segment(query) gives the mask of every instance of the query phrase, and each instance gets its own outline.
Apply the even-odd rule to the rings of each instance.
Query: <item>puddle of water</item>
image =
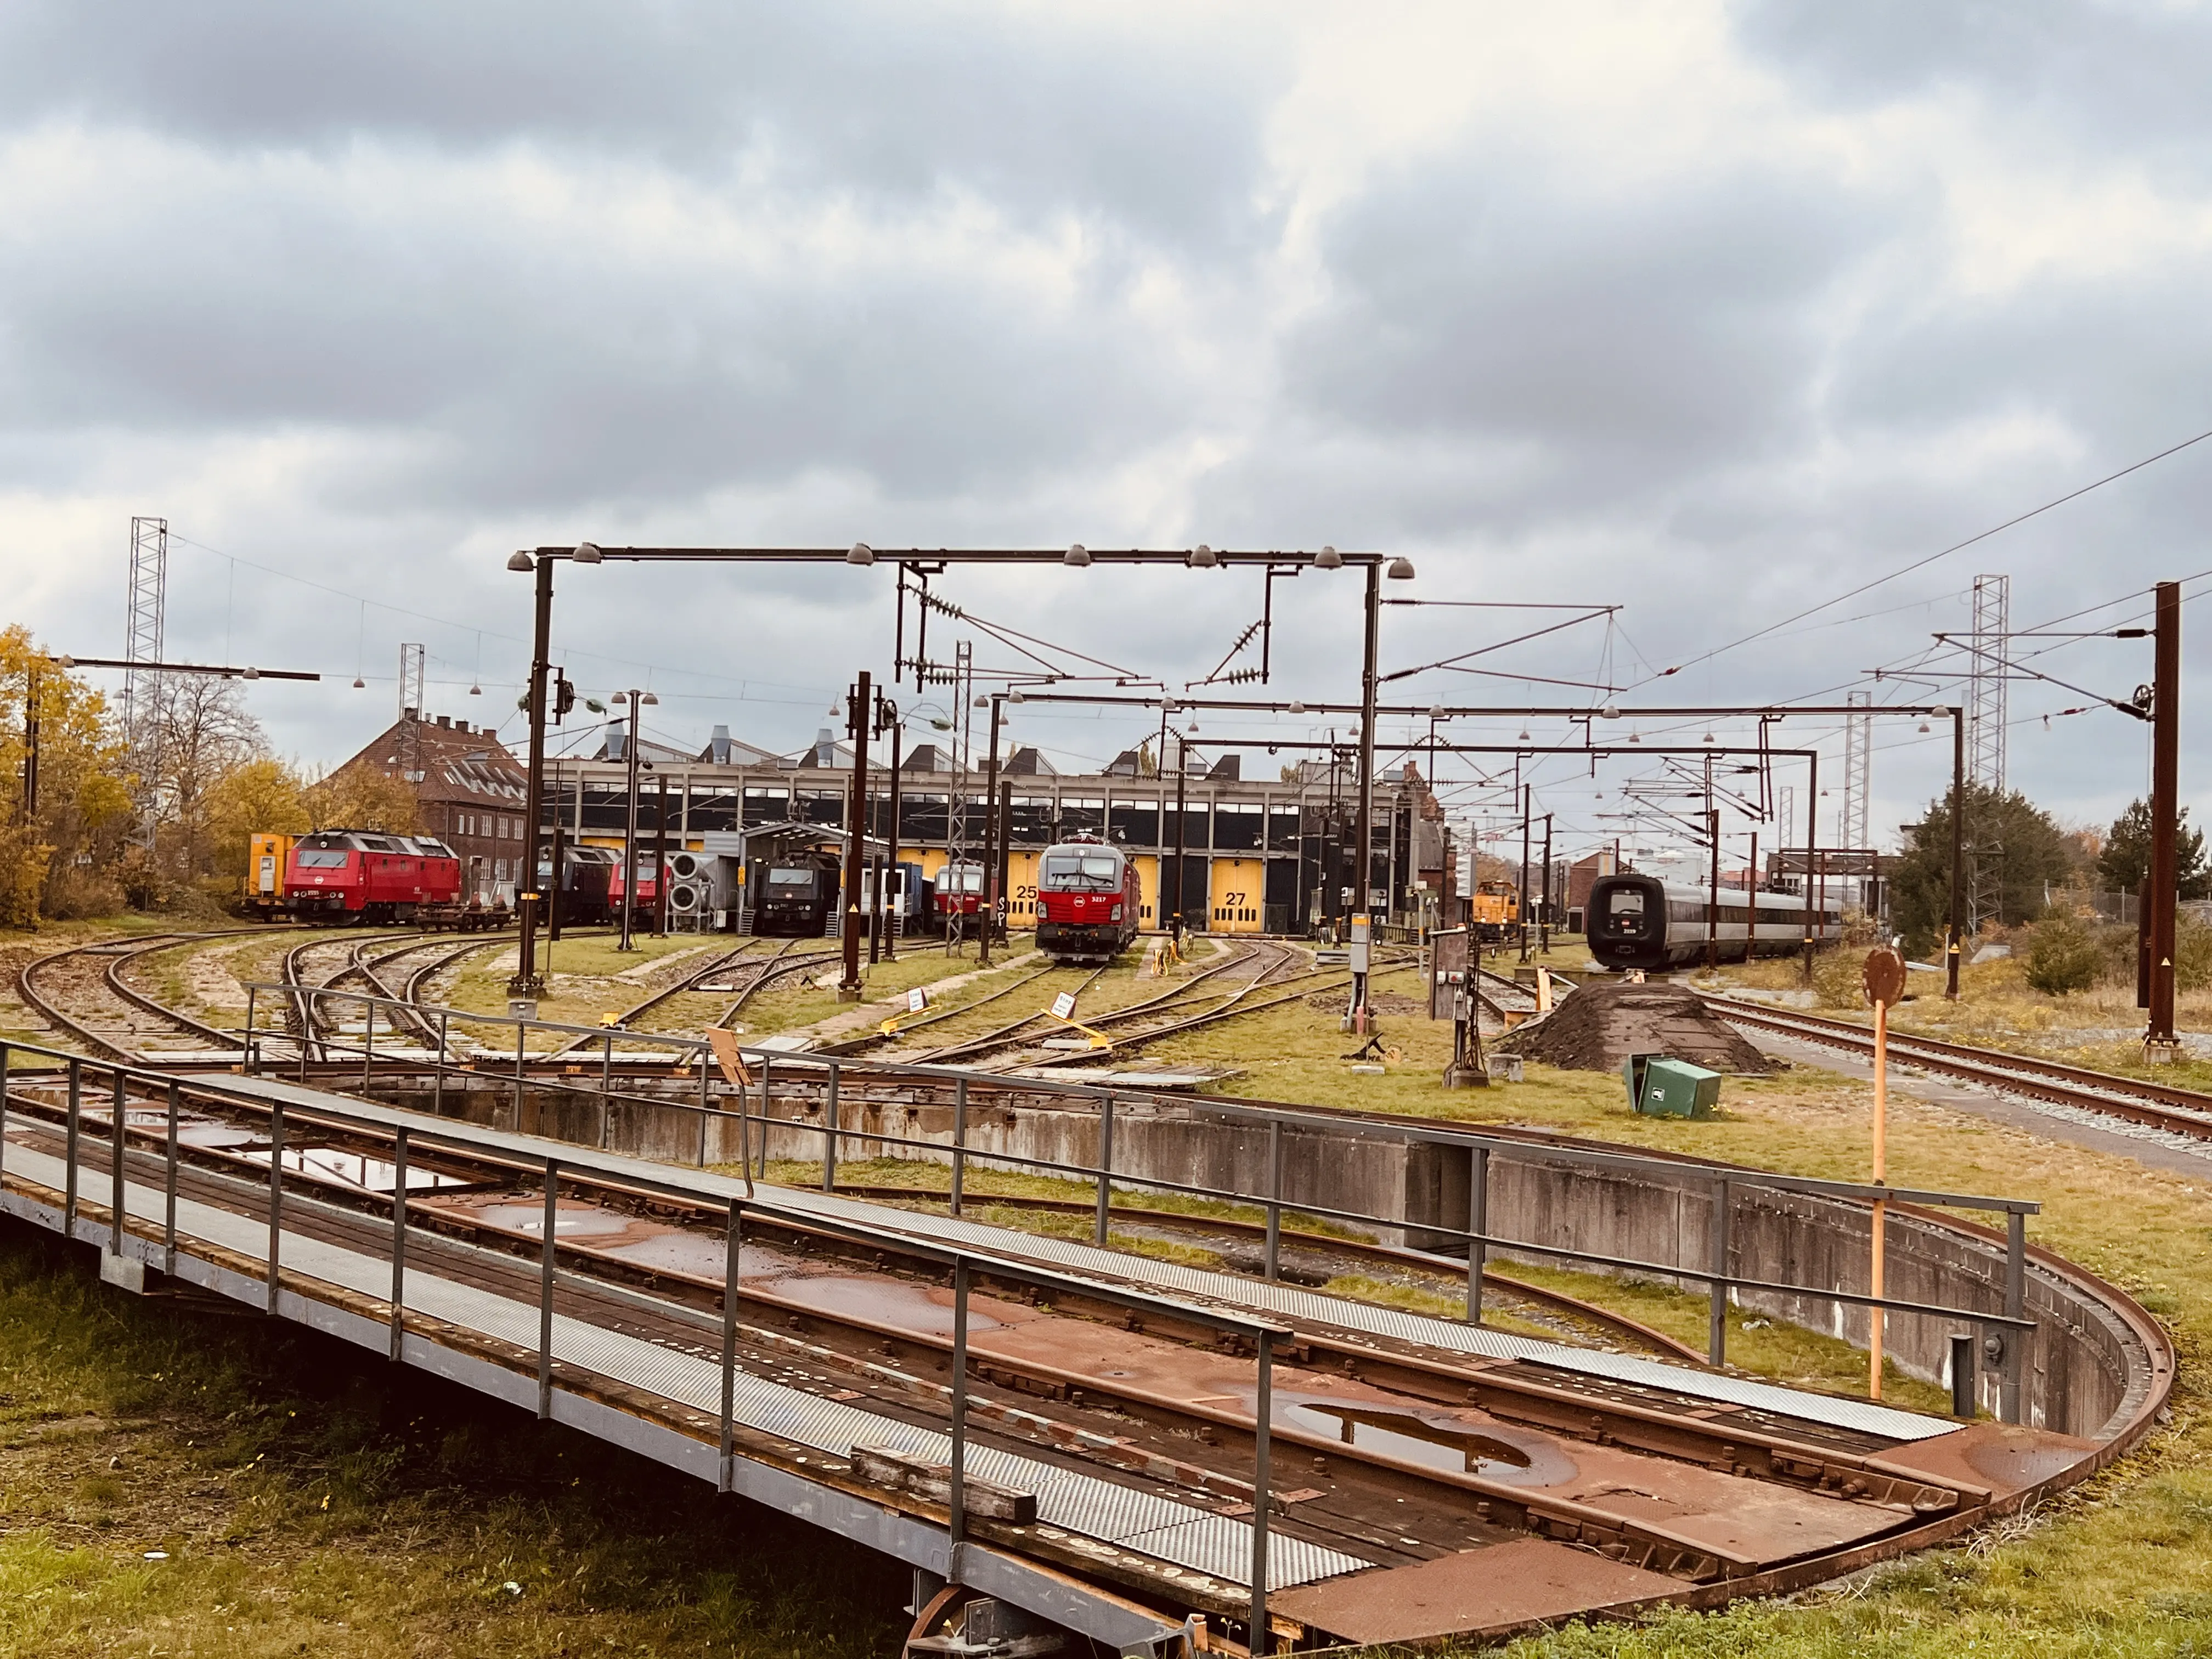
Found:
[[[252,1146],[260,1139],[253,1131],[212,1121],[186,1121],[180,1123],[178,1138],[180,1146],[219,1149]]]
[[[393,1163],[328,1148],[286,1149],[282,1159],[285,1171],[367,1193],[388,1194],[395,1189],[397,1170]],[[471,1184],[460,1178],[410,1166],[407,1173],[408,1192],[429,1191]],[[242,1151],[240,1156],[251,1162],[265,1164],[270,1157],[265,1146]]]
[[[451,1212],[500,1231],[534,1233],[543,1231],[543,1204],[541,1200],[520,1202],[507,1201],[478,1205],[462,1204],[449,1207]],[[594,1206],[571,1204],[564,1200],[560,1204],[556,1232],[562,1236],[580,1233],[621,1233],[634,1224],[628,1217]]]

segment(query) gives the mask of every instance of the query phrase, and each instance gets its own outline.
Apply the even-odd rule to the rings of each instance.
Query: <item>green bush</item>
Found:
[[[1820,1006],[1838,1010],[1863,1010],[1868,1006],[1864,990],[1863,975],[1864,948],[1840,945],[1822,950],[1815,957],[1813,983],[1817,1000]]]
[[[2032,930],[2025,962],[2025,975],[2029,987],[2048,994],[2061,996],[2094,986],[2105,972],[2106,951],[2092,932],[2074,916],[2059,915],[2038,923]]]
[[[2184,991],[2200,989],[2212,983],[2212,927],[2185,910],[2177,916],[2175,963],[2177,989]]]

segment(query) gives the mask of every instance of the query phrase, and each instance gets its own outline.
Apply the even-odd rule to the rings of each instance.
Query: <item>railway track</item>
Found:
[[[791,954],[799,939],[789,940],[747,983],[740,987],[733,1000],[714,1022],[717,1027],[729,1028],[753,996],[775,981],[807,970],[839,954],[836,951],[812,951]]]
[[[276,976],[287,984],[312,991],[334,991],[349,980],[361,980],[369,994],[412,1006],[422,1000],[422,988],[435,973],[483,949],[514,939],[515,933],[473,933],[467,945],[454,945],[440,938],[422,938],[415,928],[360,936],[351,933],[305,939],[284,953]],[[332,1018],[323,999],[294,995],[285,999],[285,1030],[317,1060],[327,1056],[325,1040]],[[382,1010],[380,1017],[393,1024],[407,1024],[425,1044],[438,1045],[438,1032],[423,1014]],[[434,953],[395,988],[380,969],[422,951]],[[315,951],[345,951],[345,959],[321,978],[313,978],[307,958]],[[399,948],[372,956],[373,946],[398,941]]]
[[[157,1034],[180,1034],[216,1048],[233,1049],[240,1042],[237,1032],[223,1030],[163,1004],[126,981],[121,970],[139,958],[186,945],[266,931],[261,927],[160,934],[151,938],[82,945],[48,955],[26,965],[17,977],[21,998],[57,1030],[66,1032],[96,1054],[133,1061],[147,1052],[125,1040]],[[74,1012],[63,1005],[74,999],[79,1005]],[[81,1006],[88,995],[95,1010]],[[146,1029],[149,1019],[156,1023],[151,1033]]]
[[[1594,1328],[1632,1347],[1686,1363],[1704,1365],[1706,1357],[1697,1350],[1624,1315],[1563,1292],[1504,1274],[1485,1265],[1483,1285],[1565,1316],[1577,1324]],[[1327,1233],[1284,1226],[1278,1235],[1285,1250],[1294,1248],[1309,1257],[1389,1267],[1464,1286],[1466,1267],[1428,1254]],[[1113,1204],[1109,1219],[1127,1224],[1247,1243],[1266,1240],[1264,1223]],[[994,1194],[970,1188],[966,1197],[970,1209],[997,1207],[1092,1218],[1097,1213],[1094,1202]],[[880,1202],[944,1199],[949,1193],[923,1188],[844,1183],[836,1189],[848,1195]]]
[[[963,1017],[1030,985],[1057,970],[1055,965],[1048,964],[1027,974],[969,1002],[960,1003],[903,1024],[891,1037],[875,1031],[834,1043],[821,1045],[810,1052],[838,1056],[859,1053],[895,1040],[903,1039],[925,1028]],[[1000,1029],[1009,1031],[1016,1027],[1010,1026]]]
[[[655,990],[607,1022],[611,1029],[626,1029],[640,1018],[678,995],[692,991],[718,974],[725,971],[750,952],[757,940],[749,938],[737,946],[714,957],[704,965],[682,974],[670,984]],[[556,1048],[552,1052],[556,1057],[575,1053],[594,1039],[579,1036]],[[779,950],[770,960],[781,957],[797,939]]]
[[[1304,1000],[1317,993],[1350,988],[1352,976],[1333,977],[1334,969],[1316,969],[1277,979],[1274,975],[1297,960],[1298,953],[1291,947],[1279,946],[1282,952],[1277,962],[1262,968],[1254,978],[1213,1006],[1186,1017],[1172,1018],[1115,1040],[1114,1048],[1127,1053],[1161,1039],[1186,1033]],[[1062,1052],[1033,1062],[1036,1066],[1053,1066],[1079,1062],[1083,1054]],[[1255,1001],[1247,999],[1263,987],[1271,987],[1279,994]],[[1186,1000],[1168,1005],[1158,1012],[1178,1013],[1189,1003]],[[1400,963],[1377,963],[1377,971],[1386,971]]]
[[[1538,1001],[1534,988],[1479,966],[1474,996],[1480,1007],[1488,1011],[1502,1030],[1510,1027],[1509,1012],[1526,1018],[1537,1012]]]
[[[917,1063],[942,1064],[1007,1048],[1028,1046],[1028,1039],[1017,1036],[1049,1021],[1049,1014],[1038,1012],[1022,1016],[979,1036],[927,1051],[915,1057]],[[960,1015],[1058,969],[1055,966],[1025,976],[1000,993],[952,1012]],[[1109,969],[1110,964],[1094,969],[1083,978],[1073,994],[1079,1000]],[[1085,1024],[1093,1024],[1113,1018],[1123,1010],[1085,1018]]]
[[[1276,1352],[1272,1410],[1276,1555],[1303,1547],[1348,1558],[1333,1573],[1420,1566],[1540,1539],[1588,1546],[1562,1559],[1602,1577],[1608,1561],[1661,1579],[1646,1591],[1691,1597],[1784,1588],[1773,1576],[1821,1555],[1839,1569],[1952,1533],[1991,1498],[1985,1482],[1911,1468],[1911,1440],[1837,1420],[1830,1402],[1774,1389],[1716,1414],[1699,1372],[1619,1381],[1553,1344],[1454,1357],[1421,1329],[1401,1338],[1370,1330],[1355,1305],[1305,1295]],[[737,1283],[726,1283],[725,1200],[630,1186],[620,1166],[563,1159],[557,1196],[545,1193],[520,1150],[467,1143],[459,1128],[410,1166],[441,1184],[410,1197],[409,1273],[476,1285],[527,1307],[548,1285],[553,1314],[681,1354],[708,1355],[723,1328],[746,1377],[772,1378],[805,1411],[836,1407],[943,1434],[952,1407],[943,1274],[927,1218],[792,1192],[749,1213]],[[975,1274],[965,1383],[971,1455],[1002,1453],[1121,1495],[1154,1493],[1224,1518],[1249,1512],[1255,1474],[1249,1358],[1206,1331],[1095,1303],[1066,1287],[1047,1297],[985,1267]],[[287,1232],[363,1255],[386,1252],[394,1205],[366,1173],[392,1152],[389,1132],[287,1105]],[[267,1153],[195,1136],[177,1145],[179,1195],[259,1226],[270,1211]],[[1228,1614],[1239,1606],[1237,1583],[1144,1568],[1141,1541],[1132,1552],[1084,1543],[1060,1565],[1143,1591],[1163,1583]],[[23,1156],[56,1162],[66,1151],[61,1091],[51,1083],[13,1086],[10,1180],[21,1182]],[[739,1451],[864,1485],[852,1436],[806,1438],[745,1428]],[[171,1143],[159,1109],[126,1118],[127,1172],[142,1190],[159,1192]],[[194,1114],[253,1127],[252,1110],[186,1085]],[[1020,1536],[1050,1561],[1068,1522]],[[83,1115],[96,1144],[109,1121],[96,1102]],[[1328,1627],[1327,1597],[1312,1595],[1307,1616]],[[547,1218],[558,1266],[540,1266]],[[97,1210],[102,1187],[91,1182],[79,1206]],[[881,1218],[861,1237],[848,1212]],[[1149,1547],[1182,1559],[1164,1534]]]
[[[1273,941],[1237,941],[1226,955],[1162,993],[1120,1007],[1084,1016],[1085,1025],[1103,1031],[1154,1018],[1160,1022],[1115,1037],[1112,1048],[1127,1053],[1155,1040],[1241,1013],[1273,1006],[1304,993],[1297,991],[1250,1005],[1245,1000],[1281,969],[1299,959],[1296,948]],[[1038,1052],[1035,1042],[1023,1034],[1049,1017],[1034,1013],[981,1036],[915,1057],[919,1064],[989,1064],[988,1057],[997,1056],[1000,1064],[1059,1065],[1095,1057],[1098,1050]],[[1256,964],[1258,971],[1224,995],[1215,990],[1199,990],[1201,984],[1237,969]],[[1196,1003],[1211,1003],[1201,1013],[1184,1019],[1175,1017]],[[1302,983],[1324,975],[1319,971],[1277,983]],[[1107,969],[1100,969],[1078,991],[1087,989]]]
[[[2212,1096],[2160,1083],[1900,1031],[1893,1025],[1887,1036],[1890,1058],[1895,1063],[2201,1139],[2212,1139]],[[1706,994],[1707,1004],[1731,1024],[1778,1032],[1859,1055],[1871,1055],[1874,1045],[1871,1030],[1848,1020],[1745,1003],[1726,996]]]

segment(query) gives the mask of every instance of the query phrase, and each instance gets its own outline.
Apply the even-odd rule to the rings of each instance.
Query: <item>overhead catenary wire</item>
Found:
[[[1821,611],[1935,563],[2188,449],[2212,437],[2212,429],[2208,429],[1992,526],[1731,641],[1660,672],[1652,678],[1665,678],[1758,641]]]

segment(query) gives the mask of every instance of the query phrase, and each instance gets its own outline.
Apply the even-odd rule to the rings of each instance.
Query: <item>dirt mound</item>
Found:
[[[1673,983],[1607,981],[1589,982],[1560,1002],[1550,1016],[1525,1026],[1492,1047],[1562,1068],[1619,1071],[1630,1054],[1664,1054],[1723,1073],[1767,1073],[1782,1068],[1715,1015],[1698,995]]]

